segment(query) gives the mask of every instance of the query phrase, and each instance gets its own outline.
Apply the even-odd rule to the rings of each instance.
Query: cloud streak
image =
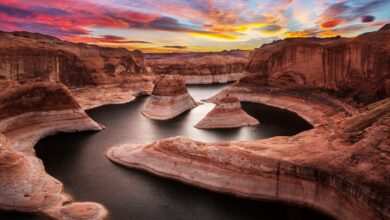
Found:
[[[256,47],[271,38],[298,37],[327,37],[337,34],[351,36],[377,28],[382,24],[390,21],[390,0],[345,0],[336,2],[328,0],[315,1],[303,0],[238,0],[234,1],[224,0],[135,0],[131,1],[121,0],[101,1],[83,0],[54,1],[40,0],[29,1],[19,0],[0,0],[0,29],[7,31],[22,30],[52,35],[69,41],[122,46],[132,49],[139,48],[146,50],[160,50],[178,49],[210,51],[228,49],[233,46],[245,49]]]

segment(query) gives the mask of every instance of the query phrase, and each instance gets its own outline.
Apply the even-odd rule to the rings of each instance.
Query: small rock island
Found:
[[[142,110],[142,114],[147,117],[151,119],[158,120],[168,120],[174,118],[184,112],[193,108],[197,106],[197,104],[194,100],[189,94],[187,89],[185,85],[185,81],[178,75],[163,75],[156,80],[154,88],[151,96],[149,97],[147,102]]]
[[[239,100],[233,96],[227,95],[220,100],[215,108],[207,114],[205,118],[204,118],[195,126],[196,128],[207,129],[232,128],[235,128],[247,126],[255,125],[259,124],[259,121],[253,117],[247,114],[241,107]]]

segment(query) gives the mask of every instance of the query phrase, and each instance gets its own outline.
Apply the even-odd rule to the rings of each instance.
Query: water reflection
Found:
[[[36,148],[37,154],[44,162],[47,172],[57,178],[64,183],[65,191],[70,194],[78,201],[93,201],[101,203],[107,207],[111,214],[111,219],[117,220],[138,219],[271,219],[327,219],[327,217],[312,210],[280,204],[240,199],[232,196],[215,193],[154,176],[141,171],[124,168],[112,163],[105,158],[104,153],[113,145],[130,142],[135,143],[149,143],[159,139],[181,135],[197,140],[211,142],[233,140],[253,140],[278,135],[291,135],[310,128],[309,124],[292,113],[258,104],[243,103],[243,108],[250,114],[260,120],[261,125],[236,129],[212,130],[203,130],[192,127],[199,121],[213,108],[213,104],[205,104],[172,120],[166,121],[154,121],[142,116],[140,112],[146,97],[142,97],[133,102],[122,105],[111,105],[88,111],[92,118],[106,126],[105,130],[98,132],[85,132],[70,134],[61,134],[47,138],[39,142]],[[223,86],[216,86],[190,86],[189,89],[192,96],[197,100],[205,99],[217,93]],[[0,219],[13,219],[3,218],[0,213]]]

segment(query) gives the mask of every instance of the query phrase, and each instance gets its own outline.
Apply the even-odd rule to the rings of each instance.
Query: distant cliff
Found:
[[[129,77],[133,74],[146,73],[143,54],[141,51],[129,51],[125,49],[107,48],[87,44],[66,42],[53,37],[35,33],[23,32],[0,32],[0,79],[8,79],[15,80],[21,83],[35,81],[48,81],[61,82],[71,88],[92,85],[98,85],[116,83],[120,83],[124,78]]]
[[[192,84],[224,83],[230,81],[234,81],[240,78],[241,74],[245,71],[250,53],[250,51],[236,50],[231,51],[200,53],[191,53],[159,54],[147,54],[146,56],[147,66],[156,74],[172,74],[181,75],[186,82]]]
[[[370,102],[386,97],[390,95],[390,30],[385,26],[379,31],[363,34],[355,38],[329,38],[325,39],[313,38],[300,38],[280,40],[269,44],[264,45],[255,51],[248,65],[248,72],[260,74],[267,81],[280,81],[301,86],[333,90],[350,96],[359,101]]]

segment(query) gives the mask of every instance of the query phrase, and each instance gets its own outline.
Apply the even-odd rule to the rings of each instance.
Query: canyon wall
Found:
[[[328,124],[310,130],[290,137],[284,136],[254,141],[236,141],[213,143],[206,143],[192,140],[182,137],[175,137],[157,141],[150,144],[123,144],[112,148],[106,154],[108,158],[115,162],[128,167],[144,170],[157,175],[211,190],[255,199],[270,200],[295,204],[312,207],[327,213],[337,219],[347,220],[362,219],[390,219],[390,196],[389,178],[390,168],[389,164],[390,156],[388,151],[390,136],[390,98],[369,106],[360,114],[338,121],[330,120]]]
[[[200,84],[223,83],[238,80],[243,72],[244,74],[249,57],[250,51],[232,50],[232,51],[201,53],[186,53],[164,54],[146,54],[147,66],[156,74],[167,74],[180,75],[185,80],[187,84]]]
[[[43,215],[60,220],[64,219],[75,220],[79,219],[94,220],[102,220],[107,218],[107,210],[100,204],[88,202],[79,203],[73,202],[71,197],[64,193],[62,183],[46,173],[42,161],[34,155],[34,145],[42,138],[60,132],[71,132],[89,130],[100,130],[104,128],[91,119],[74,99],[66,87],[60,83],[48,82],[30,83],[21,85],[13,81],[0,81],[0,198],[0,210],[5,211],[13,211],[26,212]]]
[[[82,87],[91,85],[93,86],[109,84],[120,83],[127,79],[131,79],[132,76],[146,73],[143,54],[141,51],[131,51],[121,48],[108,48],[85,44],[62,41],[54,37],[44,35],[35,33],[23,32],[0,32],[0,79],[7,79],[17,81],[21,83],[39,81],[44,81],[61,82],[70,88]]]
[[[374,101],[390,96],[390,30],[385,27],[378,31],[364,34],[354,38],[339,38],[341,37],[323,39],[315,38],[301,38],[280,40],[269,44],[264,45],[255,51],[249,62],[248,67],[249,72],[262,75],[265,80],[274,81],[283,81],[303,87],[319,88],[338,92],[340,95],[352,97],[356,100],[368,103]]]

